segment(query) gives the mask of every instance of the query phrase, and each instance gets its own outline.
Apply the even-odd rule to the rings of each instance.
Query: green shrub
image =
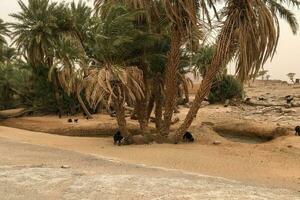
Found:
[[[210,103],[219,103],[224,102],[228,99],[240,99],[243,97],[244,93],[243,84],[233,76],[231,75],[223,75],[220,79],[216,80],[211,89],[208,99]]]

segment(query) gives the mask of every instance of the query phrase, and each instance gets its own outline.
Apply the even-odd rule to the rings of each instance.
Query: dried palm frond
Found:
[[[124,101],[127,100],[134,102],[143,98],[144,96],[144,91],[143,78],[142,71],[135,67],[129,67],[123,68],[119,66],[107,66],[100,69],[95,68],[95,69],[90,70],[88,75],[84,81],[85,95],[88,102],[92,108],[96,108],[99,103],[104,101],[106,105],[111,105],[116,99]]]

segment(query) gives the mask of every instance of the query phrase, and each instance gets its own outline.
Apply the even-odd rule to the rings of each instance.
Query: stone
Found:
[[[175,117],[171,124],[173,125],[174,124],[178,123],[180,120],[177,116],[176,119]]]
[[[230,100],[228,98],[225,102],[224,107],[228,107],[230,103]]]
[[[143,136],[141,135],[134,135],[132,138],[133,143],[135,144],[142,145],[140,144],[145,144],[145,140]]]
[[[201,106],[206,106],[211,104],[207,101],[203,101],[201,104]]]
[[[219,141],[214,141],[213,144],[216,145],[220,145],[222,143]]]
[[[70,166],[66,165],[62,165],[61,168],[63,169],[67,169],[72,168]]]

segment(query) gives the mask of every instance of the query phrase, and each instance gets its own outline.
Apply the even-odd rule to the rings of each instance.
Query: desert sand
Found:
[[[84,199],[137,200],[176,200],[189,199],[193,200],[204,199],[223,199],[227,200],[238,199],[268,199],[281,200],[283,199],[294,200],[300,199],[296,191],[283,189],[260,187],[239,182],[216,177],[212,177],[195,174],[184,173],[179,171],[154,168],[114,161],[80,153],[35,145],[22,143],[0,138],[0,193],[1,199],[21,199],[42,199],[46,200],[59,199],[71,200]]]
[[[22,173],[13,171],[13,166],[24,166],[23,160],[30,159],[29,165],[46,163],[45,167],[37,168],[39,169],[22,167],[22,170],[43,174],[43,170],[51,165],[54,156],[41,159],[35,148],[45,149],[49,154],[53,151],[67,152],[78,156],[78,162],[65,162],[73,168],[79,165],[83,168],[78,171],[89,169],[89,161],[83,161],[81,157],[90,157],[101,160],[109,160],[113,163],[121,162],[125,165],[139,166],[145,170],[151,167],[163,174],[162,179],[169,172],[183,174],[192,173],[191,176],[202,175],[195,180],[184,180],[193,184],[192,196],[186,196],[186,199],[212,198],[231,199],[242,197],[224,190],[223,187],[246,187],[238,192],[240,195],[244,195],[244,191],[249,191],[243,199],[300,199],[300,137],[294,136],[293,128],[299,121],[300,112],[298,108],[256,107],[241,104],[227,107],[220,105],[208,105],[201,109],[191,129],[196,138],[196,142],[192,144],[154,144],[146,145],[114,146],[110,136],[116,128],[115,119],[105,115],[96,115],[94,120],[86,120],[79,116],[79,124],[69,124],[66,117],[61,119],[55,116],[26,117],[6,120],[0,123],[0,138],[4,146],[10,146],[9,150],[0,147],[2,157],[1,166],[9,166],[1,169],[1,173]],[[300,94],[300,89],[289,86],[283,86],[279,89],[273,89],[280,86],[266,85],[268,86],[247,88],[247,96],[254,98],[263,95],[271,102],[275,101],[284,102],[284,96],[290,94],[295,95]],[[143,199],[185,199],[176,192],[183,190],[180,179],[160,180],[170,187],[174,185],[178,186],[174,196],[160,198],[156,197]],[[221,177],[222,186],[211,182],[213,193],[208,193],[197,187],[206,182],[209,189],[210,182],[204,176]],[[157,184],[158,179],[152,178],[153,174],[144,171],[147,181],[142,181],[144,186],[133,186],[143,188],[151,184]],[[253,185],[258,191],[263,188],[271,192],[261,196],[250,193]],[[183,118],[188,108],[180,107],[180,113],[175,117]],[[19,153],[22,148],[26,153],[26,158],[11,157]],[[284,134],[275,135],[278,128],[286,130]],[[58,159],[65,160],[64,154],[57,153]],[[138,182],[137,176],[134,171],[131,178]],[[229,180],[239,181],[237,185],[233,186]],[[126,176],[121,180],[122,184],[127,185]],[[86,180],[87,185],[99,180]],[[282,189],[287,192],[278,192],[284,196],[278,196],[277,192]],[[136,122],[131,122],[130,127],[137,126]],[[214,141],[219,141],[221,145],[214,145]],[[102,178],[108,174],[97,174]],[[160,168],[167,169],[167,173],[160,170]],[[218,128],[224,132],[215,132]],[[10,153],[10,160],[5,153]],[[105,169],[110,172],[110,165]],[[73,176],[66,173],[62,176]],[[300,98],[296,97],[296,101],[300,102]],[[122,175],[127,175],[127,169]],[[100,171],[94,170],[95,175]],[[218,194],[222,196],[208,196]],[[215,180],[221,180],[218,178],[211,178]],[[61,169],[56,169],[58,174]],[[254,138],[252,134],[257,134]],[[14,148],[15,144],[19,148]],[[157,190],[153,188],[153,192]]]

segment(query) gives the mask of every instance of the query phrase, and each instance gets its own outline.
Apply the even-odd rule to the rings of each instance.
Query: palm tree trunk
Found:
[[[185,97],[185,103],[189,103],[190,101],[189,94],[189,90],[188,86],[186,82],[185,83],[184,81],[183,86]]]
[[[191,125],[194,119],[195,118],[200,107],[202,102],[207,95],[209,94],[213,81],[216,76],[218,72],[219,66],[217,65],[213,67],[211,67],[208,71],[208,72],[203,80],[199,89],[196,94],[195,99],[184,121],[181,125],[176,131],[177,142],[181,137],[181,135],[183,135]]]
[[[137,102],[137,111],[138,121],[140,125],[140,130],[141,128],[142,136],[144,134],[148,127],[147,114],[147,100],[145,99],[142,100]]]
[[[170,53],[169,51],[168,56],[165,74],[165,93],[166,97],[165,102],[165,110],[164,115],[163,126],[160,134],[165,135],[165,136],[169,134],[170,127],[174,109],[176,105],[177,88],[177,70],[179,65],[180,59],[180,58],[181,36],[180,31],[175,27],[172,28],[171,42]]]
[[[162,117],[163,109],[162,111],[163,105],[163,99],[161,91],[161,84],[160,82],[161,76],[160,74],[156,74],[154,81],[156,84],[153,85],[153,93],[155,104],[155,121],[156,129],[159,133],[161,131],[162,125]]]
[[[63,110],[61,104],[59,90],[58,83],[58,79],[56,73],[53,73],[53,81],[54,95],[57,107],[58,107],[59,115],[60,116],[62,116],[63,112]]]
[[[127,125],[125,115],[125,109],[123,103],[123,101],[118,99],[118,101],[116,98],[115,102],[114,107],[116,111],[116,115],[118,127],[120,132],[121,132],[121,134],[124,138],[128,138],[129,134],[127,127]]]
[[[86,115],[88,119],[93,119],[92,115],[91,114],[87,108],[82,98],[81,97],[79,89],[77,92],[77,98],[80,105]]]
[[[148,103],[150,94],[149,90],[148,79],[148,71],[146,66],[144,65],[141,66],[143,73],[144,91],[144,98],[138,101],[137,102],[137,107],[136,105],[137,110],[138,122],[139,120],[140,127],[142,134],[143,135],[144,135],[148,128],[148,111]]]
[[[155,106],[155,122],[156,128],[159,132],[161,130],[162,126],[162,116],[163,110],[162,112],[163,103],[161,97],[156,97]]]
[[[234,32],[234,27],[230,24],[226,24],[223,28],[220,33],[218,39],[216,43],[216,50],[211,64],[207,71],[205,76],[202,81],[201,85],[196,94],[195,99],[184,121],[179,128],[175,131],[175,141],[177,143],[191,125],[194,119],[195,118],[203,100],[209,94],[213,81],[221,69],[228,64],[228,63],[234,55],[236,47],[236,43],[235,43],[233,34]]]
[[[149,99],[147,110],[147,121],[149,121],[150,117],[154,107],[155,100],[155,96],[153,95],[151,95]]]

